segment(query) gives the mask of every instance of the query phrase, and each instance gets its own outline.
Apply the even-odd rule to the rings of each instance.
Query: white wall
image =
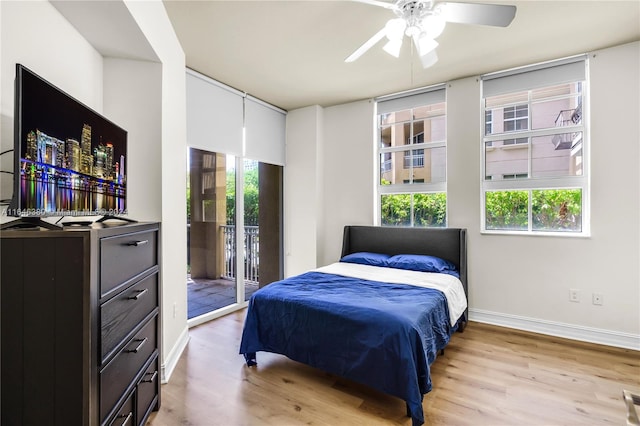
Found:
[[[323,216],[322,228],[319,232],[318,250],[318,266],[325,265],[338,260],[341,252],[344,224],[364,225],[373,223],[375,160],[373,150],[375,146],[374,137],[374,126],[372,119],[374,112],[374,102],[367,100],[324,109],[324,137],[322,143],[326,159],[321,166],[324,170],[323,199]]]
[[[638,167],[640,156],[639,102],[640,84],[640,42],[594,52],[590,57],[591,131],[591,238],[497,235],[480,234],[480,205],[481,125],[480,84],[476,77],[452,81],[447,85],[448,113],[448,202],[449,226],[467,228],[471,319],[572,338],[640,349],[640,181]],[[375,189],[370,183],[374,152],[372,126],[374,112],[359,102],[324,109],[325,137],[319,142],[326,151],[326,156],[315,165],[325,170],[325,179],[315,190],[324,190],[323,220],[314,240],[305,241],[308,246],[316,245],[318,264],[335,260],[339,255],[342,226],[355,223],[374,224],[371,203],[375,196]],[[288,134],[287,168],[298,159],[291,148],[305,135]],[[298,201],[295,193],[287,193],[287,210],[294,211]],[[594,291],[604,294],[604,304],[598,307],[590,302]],[[569,302],[569,288],[580,289],[580,303]],[[288,119],[295,120],[297,111],[291,111]],[[348,178],[341,179],[341,173],[348,173]],[[302,221],[302,216],[288,219]],[[305,193],[306,200],[314,195]]]
[[[161,162],[162,142],[161,121],[161,104],[162,92],[157,88],[161,87],[162,67],[158,62],[138,61],[106,57],[104,61],[104,114],[128,131],[128,158],[124,161],[128,180],[132,184],[127,193],[127,208],[129,217],[142,221],[161,221],[161,170],[159,166]]]
[[[130,217],[140,220],[161,221],[160,248],[160,274],[162,290],[162,358],[163,380],[167,380],[188,338],[186,296],[186,122],[185,58],[161,1],[145,2],[126,1],[100,2],[83,1],[59,4],[58,10],[48,2],[0,2],[1,36],[1,145],[2,150],[13,148],[13,86],[15,62],[20,62],[97,111],[102,113],[129,131],[129,150],[127,165],[129,180],[128,208]],[[113,45],[113,51],[122,52],[127,58],[104,57],[86,40],[110,38],[94,31],[115,26],[109,19],[118,19],[117,26],[141,32],[134,46]],[[139,56],[141,40],[152,47],[159,61],[151,62]],[[2,158],[2,170],[12,166],[11,159]],[[9,193],[1,193],[0,198],[10,198],[12,190],[9,182]],[[76,28],[92,33],[80,33]],[[3,174],[2,189],[6,180]]]
[[[156,88],[161,94],[161,104],[154,107],[160,108],[161,114],[156,123],[160,130],[161,136],[161,143],[156,142],[155,149],[159,149],[160,162],[144,163],[151,168],[159,180],[155,186],[160,188],[161,252],[162,308],[162,380],[167,381],[188,339],[186,276],[187,271],[186,206],[186,157],[187,153],[186,136],[186,94],[185,57],[162,3],[157,1],[145,2],[127,0],[125,4],[151,46],[162,63],[162,77],[161,86]]]
[[[103,72],[103,58],[50,3],[41,1],[23,2],[0,2],[1,16],[0,58],[1,96],[0,125],[0,153],[13,148],[14,90],[15,64],[20,63],[61,89],[98,112],[102,112],[103,94],[102,86]],[[12,177],[4,173],[0,173],[0,199],[10,199],[13,192]],[[0,170],[13,172],[13,154],[9,153],[0,157]],[[16,218],[7,218],[3,213],[0,217],[0,222],[5,222]],[[41,31],[32,29],[55,28],[55,31]]]
[[[322,209],[321,163],[322,155],[321,145],[322,137],[322,123],[323,109],[318,106],[312,106],[293,111],[288,113],[286,121],[286,166],[284,170],[284,249],[285,253],[284,270],[285,277],[297,274],[316,267],[317,261],[317,249],[318,231],[321,227],[323,210]]]
[[[639,104],[640,42],[596,52],[590,56],[591,132],[591,238],[533,237],[469,234],[470,279],[472,316],[491,322],[520,323],[535,330],[550,328],[554,334],[580,335],[591,331],[594,338],[605,343],[620,344],[631,343],[640,333],[640,279],[638,264],[640,257],[638,160],[640,133],[638,129]],[[464,193],[468,202],[460,204],[461,209],[478,210],[479,200],[477,172],[467,180],[468,188]],[[451,142],[470,137],[466,128],[452,127],[449,136]],[[569,301],[569,288],[580,289],[580,303]],[[604,294],[604,305],[592,305],[592,295],[595,291]],[[449,116],[461,122],[463,118],[456,109]],[[469,87],[469,95],[475,96],[476,88]],[[480,163],[480,147],[474,150]],[[477,227],[477,219],[468,225]]]

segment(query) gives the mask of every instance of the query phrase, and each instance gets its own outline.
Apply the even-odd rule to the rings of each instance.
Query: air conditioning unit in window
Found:
[[[552,142],[556,150],[560,150],[571,149],[577,145],[581,141],[582,137],[582,132],[576,132],[572,133],[557,134],[552,137]]]

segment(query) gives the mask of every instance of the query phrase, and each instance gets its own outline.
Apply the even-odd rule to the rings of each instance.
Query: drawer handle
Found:
[[[149,240],[140,240],[136,241],[132,241],[126,244],[129,246],[141,246],[149,243]]]
[[[142,380],[141,382],[146,383],[153,383],[156,378],[158,374],[157,370],[152,373],[146,373],[145,376],[152,374],[151,378]]]
[[[117,418],[124,418],[126,419],[121,423],[121,426],[125,426],[131,419],[133,415],[133,413],[131,412],[129,412],[128,415],[122,414]]]
[[[148,288],[143,289],[145,290],[136,290],[136,294],[127,298],[130,300],[137,300],[149,291]]]
[[[138,341],[140,342],[137,347],[131,350],[127,350],[126,352],[131,353],[138,353],[144,344],[147,342],[148,338],[145,337],[144,339],[137,339],[134,341]]]

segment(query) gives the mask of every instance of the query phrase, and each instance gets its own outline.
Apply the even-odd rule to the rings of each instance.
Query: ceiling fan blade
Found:
[[[488,25],[492,26],[505,27],[511,23],[515,16],[516,10],[516,6],[510,5],[501,5],[474,3],[455,3],[439,3],[437,7],[439,7],[444,18],[447,22],[467,24]]]
[[[383,1],[373,0],[350,0],[353,1],[358,2],[375,6],[382,7],[387,9],[394,10],[396,9],[396,4],[394,3],[388,3]]]
[[[363,54],[381,40],[385,35],[385,27],[377,33],[368,40],[348,57],[345,60],[345,62],[352,62],[356,60]]]

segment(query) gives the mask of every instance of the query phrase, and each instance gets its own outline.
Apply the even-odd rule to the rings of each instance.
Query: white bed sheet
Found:
[[[365,265],[342,262],[337,262],[326,266],[315,269],[314,271],[318,272],[338,275],[366,280],[402,284],[407,284],[416,286],[436,289],[442,292],[446,297],[449,313],[451,325],[454,325],[467,308],[467,300],[462,283],[459,279],[451,275],[439,273],[422,272],[392,268]]]

